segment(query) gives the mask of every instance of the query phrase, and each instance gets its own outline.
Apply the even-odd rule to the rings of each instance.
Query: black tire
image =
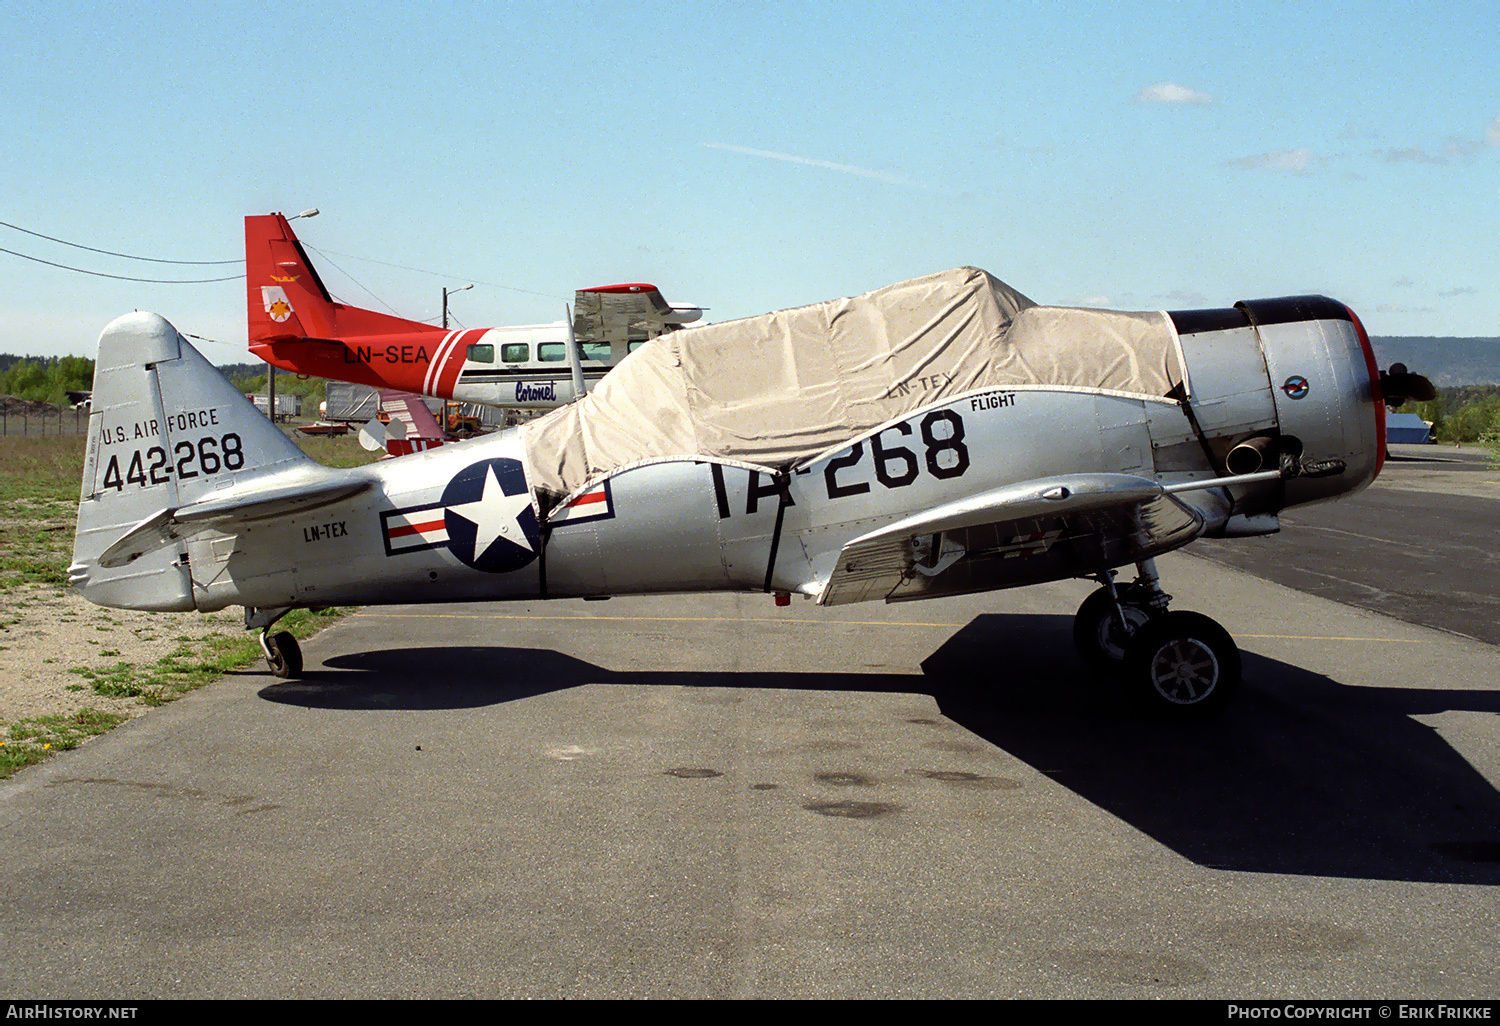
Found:
[[[289,632],[284,631],[267,638],[268,655],[267,662],[271,671],[275,676],[285,679],[301,677],[303,665],[303,659],[297,639]]]
[[[1209,617],[1189,612],[1169,612],[1148,622],[1132,638],[1126,654],[1125,671],[1135,694],[1148,708],[1174,719],[1200,719],[1219,714],[1231,699],[1241,680],[1241,661],[1237,647],[1228,632]]]
[[[1073,638],[1075,647],[1088,666],[1097,673],[1112,674],[1120,672],[1123,666],[1130,639],[1153,615],[1146,607],[1127,603],[1120,605],[1131,633],[1125,636],[1115,613],[1115,604],[1107,588],[1100,588],[1091,594],[1080,606],[1073,622]]]

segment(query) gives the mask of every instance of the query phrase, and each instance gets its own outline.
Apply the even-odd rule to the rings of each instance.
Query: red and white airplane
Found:
[[[577,397],[580,382],[589,387],[629,352],[650,339],[702,318],[700,307],[668,304],[654,285],[633,282],[577,290],[572,323],[452,330],[335,302],[313,266],[284,215],[277,213],[245,217],[248,339],[250,351],[265,362],[295,373],[454,400],[514,408],[550,409]],[[577,360],[569,359],[569,341],[576,342]]]

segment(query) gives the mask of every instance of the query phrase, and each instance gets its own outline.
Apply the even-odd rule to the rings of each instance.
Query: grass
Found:
[[[66,586],[86,444],[86,436],[33,438],[0,435],[0,597],[24,591],[24,602],[59,600]],[[144,666],[121,660],[71,668],[81,681],[68,690],[86,690],[103,697],[160,705],[264,657],[254,631],[194,638],[175,636],[176,647],[168,654]],[[0,778],[57,751],[69,749],[127,719],[129,715],[86,708],[70,715],[33,717],[0,724]],[[375,458],[352,438],[308,438],[293,434],[294,440],[313,458],[329,466],[350,467],[368,464]],[[294,610],[276,626],[304,639],[346,613],[344,609]],[[107,631],[100,623],[118,623],[101,609],[92,627]],[[11,611],[0,611],[0,628],[14,624],[18,618]],[[119,655],[119,649],[105,648],[98,653],[101,659]],[[87,624],[75,623],[69,630],[85,630]],[[153,636],[146,630],[137,634],[144,639]]]
[[[205,685],[229,672],[263,659],[256,632],[231,635],[213,635],[200,639],[179,641],[176,650],[142,667],[124,660],[107,667],[73,667],[69,671],[84,678],[90,690],[103,697],[136,699],[149,706],[158,706]],[[276,624],[276,631],[287,630],[300,639],[308,637],[345,614],[346,609],[332,608],[320,610],[293,610]],[[119,653],[109,649],[100,655]]]
[[[374,462],[378,454],[369,451],[360,446],[355,435],[314,437],[293,433],[293,439],[308,455],[327,466],[338,468],[361,466]]]
[[[72,749],[90,737],[103,733],[129,718],[125,715],[86,708],[67,716],[43,716],[25,719],[5,725],[5,737],[0,740],[0,778],[7,777],[22,768],[39,762],[52,752]]]
[[[66,587],[86,444],[85,436],[35,438],[0,435],[0,533],[0,595],[27,583]],[[353,438],[310,438],[298,435],[293,438],[312,458],[332,467],[355,467],[373,462],[375,455],[362,448]]]
[[[0,530],[0,594],[30,582],[65,587],[86,441],[81,437],[28,438],[0,436]]]
[[[28,438],[4,435],[0,440],[0,498],[8,508],[19,501],[66,510],[76,505],[79,495],[86,441],[83,436]]]

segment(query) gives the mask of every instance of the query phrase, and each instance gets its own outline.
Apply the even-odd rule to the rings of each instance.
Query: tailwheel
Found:
[[[285,679],[301,677],[303,665],[303,659],[297,639],[289,632],[284,631],[270,636],[263,633],[260,640],[266,659],[268,667],[275,676]]]
[[[1117,612],[1116,600],[1109,588],[1102,587],[1094,592],[1080,605],[1073,622],[1073,637],[1076,649],[1089,667],[1097,673],[1117,673],[1122,668],[1130,639],[1156,612],[1146,606],[1121,599]]]
[[[1126,649],[1125,668],[1132,688],[1150,708],[1176,719],[1201,719],[1220,713],[1232,696],[1241,678],[1241,663],[1238,649],[1228,632],[1209,617],[1189,612],[1169,612],[1144,624],[1131,639]]]

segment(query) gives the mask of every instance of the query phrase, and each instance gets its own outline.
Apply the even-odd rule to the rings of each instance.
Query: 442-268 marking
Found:
[[[245,465],[241,439],[237,433],[229,432],[220,437],[207,436],[194,441],[183,440],[175,444],[170,455],[164,446],[154,446],[131,453],[122,477],[121,454],[112,452],[102,480],[103,487],[121,491],[128,485],[147,487],[170,483],[174,473],[180,481],[240,469]]]

